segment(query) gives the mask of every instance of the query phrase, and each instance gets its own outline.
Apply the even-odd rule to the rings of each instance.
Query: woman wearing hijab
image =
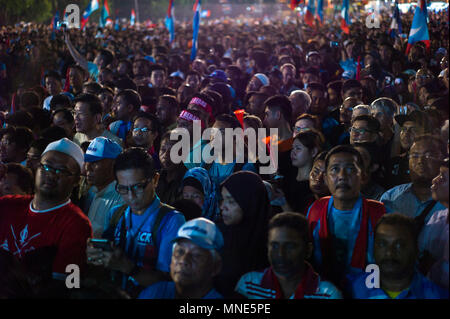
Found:
[[[191,169],[187,171],[183,178],[182,185],[182,198],[190,200],[196,203],[202,210],[202,216],[209,219],[213,221],[217,220],[217,213],[218,209],[214,191],[213,190],[213,186],[209,177],[207,170],[203,168],[197,167]]]
[[[223,234],[225,243],[222,252],[222,258],[223,264],[221,273],[217,277],[216,287],[222,294],[226,298],[231,298],[236,284],[240,277],[246,272],[257,269],[262,269],[268,266],[266,245],[267,235],[267,228],[268,222],[271,216],[271,208],[266,188],[262,180],[257,174],[247,171],[239,171],[229,176],[221,185],[221,193],[222,201],[220,205],[220,210],[222,217],[222,222],[218,223],[219,228]]]

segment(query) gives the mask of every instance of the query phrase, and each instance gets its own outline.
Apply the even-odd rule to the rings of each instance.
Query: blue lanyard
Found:
[[[129,208],[125,211],[125,215],[124,217],[127,223],[126,234],[127,241],[126,244],[126,251],[133,253],[129,256],[133,259],[135,259],[136,255],[137,246],[135,242],[138,235],[140,231],[143,226],[149,219],[154,214],[152,213],[159,210],[160,205],[160,201],[159,197],[155,194],[155,197],[151,205],[146,209],[145,214],[147,215],[138,227],[133,232],[132,218],[131,213],[131,209]]]
[[[360,195],[352,210],[352,218],[350,227],[351,231],[349,240],[347,242],[347,251],[348,253],[347,258],[348,260],[346,265],[350,265],[356,240],[358,236],[361,224],[362,214],[362,196]],[[332,195],[328,205],[327,217],[331,216],[333,205],[334,200]]]

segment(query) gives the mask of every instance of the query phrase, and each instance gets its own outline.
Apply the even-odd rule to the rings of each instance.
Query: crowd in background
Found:
[[[407,38],[389,36],[390,19],[385,16],[380,28],[367,28],[363,22],[352,23],[349,34],[343,33],[337,20],[312,29],[295,20],[289,22],[249,19],[245,22],[207,23],[200,27],[197,56],[191,61],[192,25],[177,25],[175,41],[170,44],[168,31],[161,25],[148,29],[122,28],[118,30],[89,25],[84,29],[55,30],[44,25],[0,26],[0,297],[11,298],[35,297],[100,298],[342,298],[448,298],[448,207],[449,101],[448,58],[449,40],[448,11],[429,13],[430,46],[416,42],[406,55]],[[191,160],[196,149],[204,150],[212,141],[193,135],[195,120],[200,122],[202,131],[209,128],[277,129],[277,173],[260,175],[261,163],[246,156],[243,164],[236,160],[236,141],[231,143],[234,154],[232,162],[219,158],[212,163]],[[191,134],[191,154],[181,162],[174,162],[170,152],[178,141],[170,137],[184,128]],[[69,263],[81,268],[81,289],[69,290],[64,286]],[[379,265],[381,286],[367,287],[366,265]],[[402,15],[404,30],[409,30],[413,14]]]

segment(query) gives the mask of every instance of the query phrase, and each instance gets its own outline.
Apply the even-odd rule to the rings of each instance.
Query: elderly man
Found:
[[[20,259],[24,259],[31,252],[36,256],[41,251],[46,251],[50,247],[55,247],[55,254],[49,262],[52,266],[53,278],[65,280],[67,265],[74,264],[84,267],[86,258],[85,252],[87,239],[93,235],[90,221],[80,209],[71,202],[70,197],[73,189],[79,183],[81,170],[83,166],[83,152],[79,146],[68,139],[64,138],[48,145],[42,154],[35,178],[35,195],[13,196],[5,196],[0,198],[1,221],[0,226],[0,248],[10,252]]]
[[[292,119],[296,119],[301,115],[308,112],[311,104],[311,98],[307,92],[302,90],[295,90],[290,93],[289,100],[291,101],[292,111]]]
[[[409,155],[409,166],[411,183],[399,185],[385,192],[380,199],[385,205],[388,213],[398,212],[416,219],[421,226],[428,221],[434,212],[445,209],[442,204],[433,200],[431,190],[432,181],[439,173],[440,162],[444,159],[445,147],[440,139],[430,135],[421,135],[415,139],[415,141],[411,148]]]
[[[218,252],[223,246],[223,237],[220,231],[212,221],[204,218],[196,218],[185,223],[179,230],[174,242],[170,267],[170,274],[173,281],[160,282],[148,287],[139,295],[139,299],[220,299],[224,298],[213,288],[213,279],[221,271],[221,257]]]
[[[306,260],[312,253],[312,244],[308,237],[308,221],[304,216],[298,213],[291,213],[290,212],[277,214],[269,223],[268,256],[271,266],[263,271],[256,271],[248,273],[242,276],[235,289],[237,293],[249,299],[338,299],[342,298],[341,294],[337,288],[329,282],[322,281],[320,277]]]
[[[379,287],[368,287],[367,283],[370,282],[370,274],[366,273],[359,274],[353,278],[351,286],[351,293],[353,298],[358,299],[448,299],[448,290],[442,289],[427,279],[415,269],[415,265],[418,254],[416,224],[412,218],[395,213],[383,216],[375,227],[374,244],[374,252],[375,262],[379,269],[379,281],[373,284],[379,284]]]

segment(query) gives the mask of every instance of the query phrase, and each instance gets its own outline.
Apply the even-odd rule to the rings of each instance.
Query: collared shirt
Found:
[[[431,197],[424,202],[421,202],[416,196],[413,192],[412,183],[408,183],[397,186],[385,192],[381,197],[380,201],[384,203],[387,213],[392,213],[397,212],[410,217],[414,218],[420,215],[421,213],[433,199]],[[428,221],[434,212],[445,209],[445,208],[441,203],[437,202],[426,217],[425,222],[429,222]]]
[[[81,144],[87,141],[91,141],[86,134],[79,132],[77,132],[74,136],[73,141],[80,146],[81,146]],[[123,143],[121,139],[107,130],[104,130],[100,136],[108,138],[119,144],[121,147],[123,144]]]
[[[242,276],[236,286],[235,291],[248,299],[279,299],[283,296],[278,280],[271,267],[269,267],[262,271],[258,272],[259,271],[250,272]],[[302,280],[296,289],[296,292],[287,299],[297,299],[301,298],[308,299],[341,299],[342,296],[339,290],[330,282],[320,280],[320,276],[315,273],[311,266],[308,263]]]
[[[158,282],[148,287],[142,291],[138,298],[139,299],[175,299],[176,289],[174,282]],[[223,299],[223,296],[219,293],[213,288],[204,296],[200,299]]]
[[[115,189],[117,182],[113,180],[109,185],[99,192],[97,188],[93,186],[89,189],[84,202],[84,210],[87,214],[91,222],[94,236],[94,238],[101,238],[103,233],[107,228],[109,224],[108,213],[114,206],[125,204],[122,198]]]
[[[432,256],[435,261],[427,276],[430,280],[439,285],[448,289],[449,285],[449,213],[448,208],[444,210],[438,211],[433,214],[428,222],[423,228],[419,238],[419,249],[421,252],[428,251]]]
[[[416,271],[409,287],[396,296],[395,299],[446,299],[449,295],[448,291],[444,290],[433,283],[418,272]],[[368,288],[366,284],[366,278],[372,273],[361,272],[351,283],[351,294],[354,299],[392,299],[382,288]]]

